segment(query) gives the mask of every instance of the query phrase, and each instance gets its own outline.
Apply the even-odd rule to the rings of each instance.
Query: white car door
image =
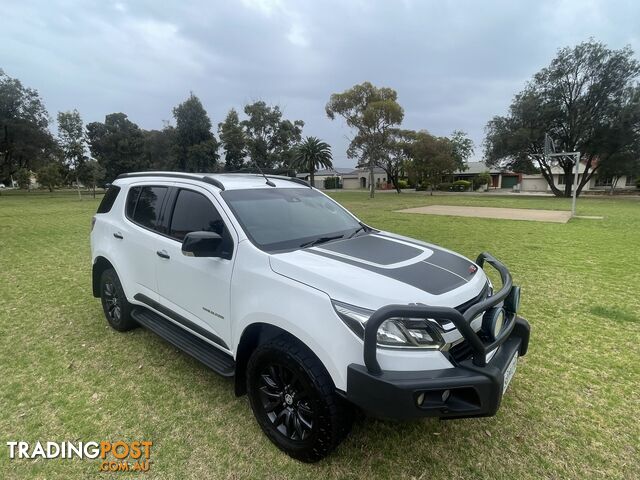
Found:
[[[225,349],[229,350],[230,338],[230,287],[233,265],[234,244],[238,244],[235,231],[229,228],[230,222],[220,214],[213,197],[207,190],[196,186],[176,187],[177,191],[171,196],[173,203],[166,212],[167,220],[167,234],[158,240],[157,246],[161,256],[157,258],[157,279],[159,302],[178,315],[173,320],[183,325]],[[220,247],[220,257],[195,257],[183,255],[181,248],[185,235],[194,231],[214,231],[224,237]]]
[[[133,296],[142,294],[153,300],[157,300],[156,268],[157,260],[156,245],[157,239],[161,238],[162,224],[160,217],[164,201],[167,199],[170,187],[168,184],[142,184],[129,187],[125,204],[125,222],[118,225],[113,225],[110,239],[115,243],[117,252],[117,263],[122,273],[121,278],[125,285],[125,290],[128,294]]]

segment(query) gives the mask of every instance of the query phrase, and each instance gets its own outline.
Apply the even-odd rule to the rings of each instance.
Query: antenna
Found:
[[[254,160],[254,164],[260,173],[264,178],[268,186],[275,187],[276,185],[271,181],[268,178],[262,170],[258,164],[257,161]]]

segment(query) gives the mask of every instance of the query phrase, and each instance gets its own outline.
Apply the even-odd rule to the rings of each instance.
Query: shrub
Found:
[[[638,177],[636,181],[636,188],[639,189],[640,189],[640,177]]]
[[[403,189],[409,188],[409,184],[408,181],[404,180],[398,180],[397,184],[398,188]]]
[[[338,189],[342,188],[339,177],[326,177],[324,181],[324,189]]]
[[[452,183],[454,191],[468,191],[472,184],[470,181],[464,180],[458,180]]]

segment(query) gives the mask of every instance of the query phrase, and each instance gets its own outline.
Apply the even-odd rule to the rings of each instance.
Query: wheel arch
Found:
[[[100,280],[102,273],[106,270],[110,268],[115,270],[115,268],[109,260],[103,256],[99,256],[95,258],[92,269],[92,290],[93,296],[97,298],[100,297]]]
[[[323,364],[322,360],[318,358],[311,348],[307,345],[301,339],[280,327],[267,323],[261,322],[257,322],[246,326],[242,333],[236,350],[235,367],[235,396],[241,396],[247,393],[246,384],[246,369],[250,356],[257,347],[271,339],[280,336],[286,336],[303,346]]]

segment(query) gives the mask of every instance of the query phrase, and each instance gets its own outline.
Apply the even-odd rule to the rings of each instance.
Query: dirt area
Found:
[[[451,206],[447,205],[430,205],[432,206],[417,207],[396,211],[402,213],[411,213],[454,216],[516,220],[522,220],[561,223],[567,223],[571,216],[571,212],[563,211],[527,209],[505,208],[483,207]]]

